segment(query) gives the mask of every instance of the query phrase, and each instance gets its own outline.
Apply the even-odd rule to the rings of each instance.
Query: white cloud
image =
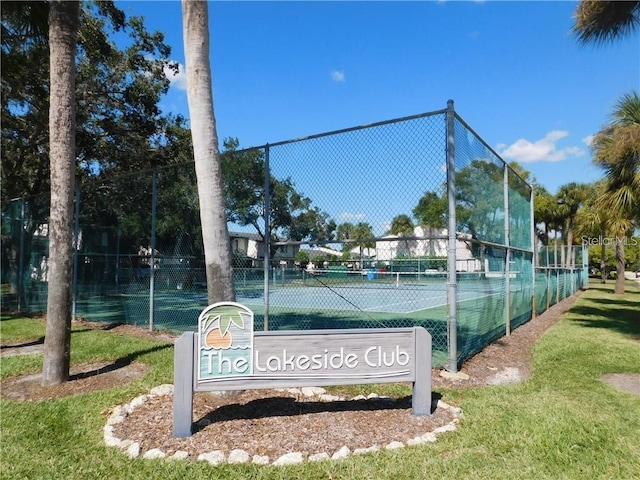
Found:
[[[177,65],[179,69],[177,73],[167,65],[164,66],[164,72],[166,76],[170,81],[172,86],[176,87],[177,89],[186,91],[187,88],[186,83],[186,71],[185,67],[181,62]]]
[[[331,73],[331,77],[335,82],[342,83],[346,81],[346,77],[343,71],[333,70]]]
[[[497,145],[497,151],[504,159],[510,161],[514,160],[520,163],[526,163],[542,161],[545,162],[557,162],[566,160],[572,157],[578,157],[585,153],[580,147],[573,146],[562,148],[558,148],[557,143],[569,135],[568,131],[555,130],[546,134],[544,138],[532,142],[525,139],[520,139],[511,145],[501,144]]]
[[[588,136],[583,138],[582,141],[583,143],[589,147],[591,147],[592,143],[593,143],[594,135],[588,135]]]

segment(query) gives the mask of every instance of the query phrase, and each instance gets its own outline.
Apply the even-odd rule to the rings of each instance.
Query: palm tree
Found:
[[[231,301],[235,300],[232,264],[232,253],[227,223],[220,157],[214,111],[209,49],[208,6],[207,1],[195,0],[182,0],[183,30],[187,80],[187,91],[199,201],[205,259],[208,300],[210,304],[220,301]]]
[[[344,222],[338,226],[336,232],[337,240],[342,241],[350,240],[354,238],[354,231],[355,227],[352,223],[348,222]],[[350,248],[350,243],[344,242],[342,248],[343,252],[348,252]]]
[[[577,234],[583,237],[593,238],[597,238],[601,247],[601,260],[600,264],[601,278],[601,283],[606,283],[607,274],[605,257],[606,249],[606,244],[605,239],[610,226],[608,221],[610,217],[608,211],[600,200],[604,198],[605,189],[605,185],[603,181],[599,181],[594,184],[591,191],[587,197],[585,203],[576,215],[575,230]]]
[[[542,243],[546,248],[549,245],[550,233],[551,228],[556,216],[558,207],[557,202],[553,196],[543,187],[539,185],[534,185],[534,224],[536,225],[536,235],[534,238],[536,245],[534,245],[534,252],[538,251],[537,244],[538,238]],[[543,230],[539,231],[537,228],[538,224],[543,224]],[[544,263],[548,266],[548,260]],[[536,255],[537,265],[539,262]]]
[[[422,228],[428,230],[429,240],[429,255],[435,255],[435,246],[434,241],[435,231],[443,229],[447,227],[447,211],[448,207],[446,194],[441,196],[433,191],[427,191],[419,200],[412,212],[418,223]]]
[[[49,13],[50,85],[49,125],[50,184],[51,190],[49,228],[49,272],[46,325],[42,381],[43,386],[59,384],[69,379],[72,302],[72,259],[74,180],[76,156],[75,147],[75,67],[76,45],[79,26],[80,2],[55,0],[50,3]]]
[[[563,257],[563,268],[574,268],[573,243],[574,227],[577,213],[582,204],[586,199],[588,191],[588,185],[572,182],[560,187],[556,195],[561,214],[564,219],[564,228],[565,242],[567,255]]]
[[[374,237],[373,230],[370,224],[363,222],[358,222],[354,227],[354,233],[353,231],[354,238],[358,240],[357,244],[359,248],[360,252],[360,256],[361,268],[363,265],[363,258],[364,248],[370,248],[375,247],[375,242],[366,240]]]
[[[612,204],[619,208],[630,218],[640,219],[640,99],[636,91],[623,95],[618,102],[613,112],[611,122],[606,126],[595,136],[592,146],[594,153],[594,162],[603,169],[608,183],[607,190],[610,195]]]
[[[572,31],[580,43],[585,44],[593,42],[597,44],[610,42],[620,38],[632,32],[640,26],[640,1],[614,1],[592,0],[582,0],[578,5],[574,14],[575,24]]]
[[[606,192],[601,201],[615,220],[612,226],[611,232],[616,235],[617,270],[616,293],[624,293],[624,236],[632,227],[633,221],[640,222],[640,99],[635,91],[629,94],[625,94],[618,102],[613,112],[611,121],[596,135],[592,144],[594,155],[594,162],[605,171]]]
[[[400,237],[413,236],[415,227],[412,220],[408,215],[404,214],[400,214],[393,218],[391,223],[390,232],[392,235],[396,235]],[[404,250],[408,256],[411,256],[411,252],[410,245],[408,240],[404,240],[405,246]]]

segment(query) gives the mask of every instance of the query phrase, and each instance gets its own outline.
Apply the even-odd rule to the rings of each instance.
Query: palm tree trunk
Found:
[[[605,284],[606,282],[607,277],[606,268],[606,262],[605,258],[606,252],[606,245],[604,240],[605,236],[605,232],[603,230],[601,240],[601,260],[600,264],[601,276],[601,283]]]
[[[49,113],[51,189],[49,228],[49,266],[47,312],[42,381],[43,386],[57,385],[69,379],[72,300],[72,229],[75,164],[75,63],[77,34],[79,26],[79,2],[54,0],[50,4],[49,21],[50,71],[50,109]]]
[[[573,227],[569,226],[567,233],[567,239],[566,243],[567,251],[567,255],[566,259],[567,263],[567,268],[573,269],[574,265],[573,246]]]
[[[615,294],[625,294],[625,260],[624,245],[625,237],[617,235],[616,238],[616,245],[615,249],[616,253],[616,275]]]
[[[196,0],[183,0],[182,5],[184,43],[187,79],[187,89],[197,182],[205,259],[208,299],[209,303],[235,300],[235,291],[233,279],[231,243],[228,232],[220,158],[214,111],[212,83],[209,54],[208,6],[206,1]]]

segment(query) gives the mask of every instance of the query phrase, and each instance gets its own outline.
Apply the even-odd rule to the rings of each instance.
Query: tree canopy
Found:
[[[174,124],[184,120],[162,115],[158,105],[161,97],[170,85],[164,69],[178,67],[169,60],[170,50],[161,32],[147,32],[141,17],[128,17],[110,1],[82,2],[76,54],[76,132],[77,174],[80,178],[139,170],[168,161],[176,161],[159,152],[169,143],[165,133]],[[32,13],[47,13],[49,2],[6,2],[2,9],[2,124],[1,145],[3,154],[2,171],[2,200],[45,193],[49,188],[48,144],[49,58],[48,37]],[[114,39],[116,33],[121,40],[119,48]]]

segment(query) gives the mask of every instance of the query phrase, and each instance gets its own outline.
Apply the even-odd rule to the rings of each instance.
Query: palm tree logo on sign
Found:
[[[253,339],[254,317],[253,312],[245,306],[234,302],[220,302],[209,306],[200,313],[198,320],[198,348],[199,352],[198,375],[198,380],[209,380],[239,376],[253,375]]]

